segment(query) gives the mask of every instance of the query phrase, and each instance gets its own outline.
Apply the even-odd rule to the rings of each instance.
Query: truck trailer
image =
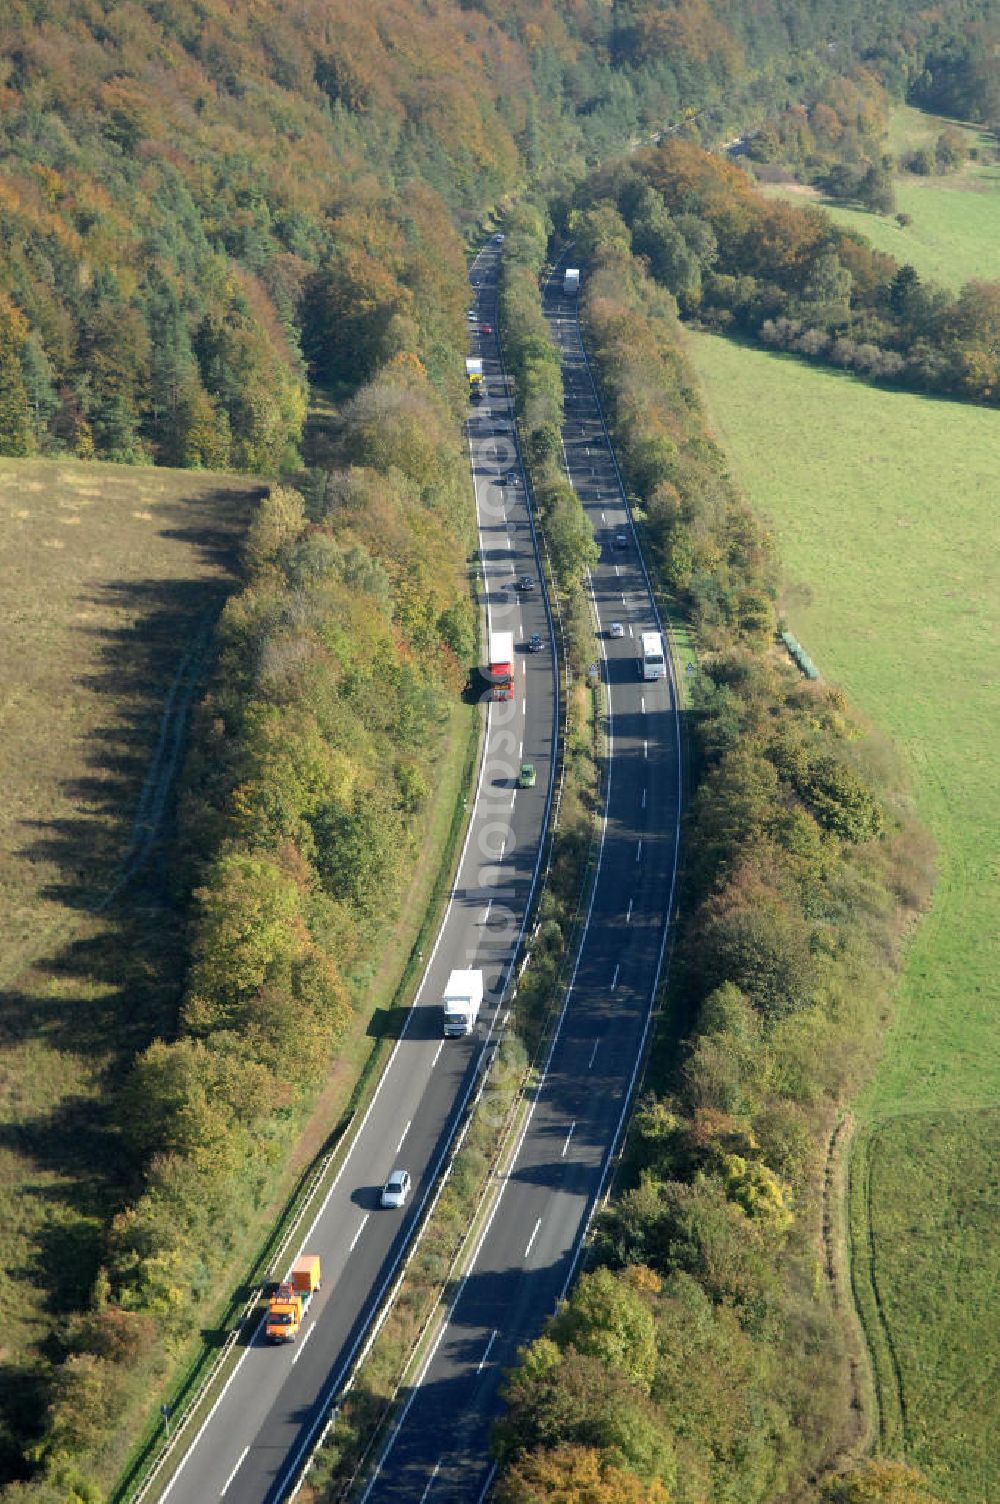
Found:
[[[268,1342],[277,1343],[294,1341],[300,1331],[306,1312],[314,1294],[320,1288],[321,1272],[319,1255],[302,1255],[295,1262],[287,1280],[280,1282],[269,1302],[266,1320],[265,1333]]]
[[[481,358],[467,358],[465,364],[468,383],[470,400],[479,402],[485,394],[485,384],[483,370],[483,362]]]
[[[638,663],[639,677],[647,682],[666,677],[666,665],[663,640],[659,632],[643,632],[641,636]]]
[[[486,677],[491,686],[490,699],[498,701],[508,701],[514,698],[513,658],[514,652],[512,632],[502,631],[491,631],[489,635],[489,659]]]
[[[443,1014],[443,1033],[446,1038],[462,1037],[471,1033],[476,1023],[483,998],[483,975],[481,970],[455,970],[450,975],[442,998]]]
[[[574,296],[578,294],[580,283],[580,270],[577,268],[567,268],[564,275],[563,290],[565,295]]]

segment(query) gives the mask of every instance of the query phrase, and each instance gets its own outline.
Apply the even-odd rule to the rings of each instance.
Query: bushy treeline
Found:
[[[584,250],[611,236],[645,258],[654,277],[675,296],[683,314],[711,328],[753,336],[770,345],[852,370],[862,376],[928,392],[947,393],[991,405],[1000,404],[1000,281],[971,281],[956,295],[922,281],[915,269],[873,249],[862,236],[841,229],[821,210],[765,199],[739,167],[683,141],[669,140],[659,148],[599,170],[578,191],[567,224]]]
[[[702,654],[692,717],[697,785],[686,823],[684,873],[664,1024],[632,1125],[620,1187],[596,1226],[588,1271],[508,1381],[506,1415],[497,1428],[502,1500],[620,1499],[695,1504],[773,1500],[930,1499],[916,1475],[889,1463],[835,1474],[831,1468],[849,1437],[851,1400],[844,1332],[822,1269],[821,1186],[827,1143],[840,1106],[870,1069],[891,993],[902,926],[926,896],[925,862],[885,755],[853,719],[839,690],[803,681],[774,642],[774,562],[767,538],[733,483],[706,426],[693,376],[681,352],[675,304],[632,257],[621,220],[600,206],[594,212],[583,316],[621,464],[637,496],[636,511],[656,575],[695,621]]]
[[[191,892],[189,976],[174,1037],[154,1041],[137,1060],[112,1109],[134,1167],[137,1196],[112,1222],[92,1307],[63,1328],[43,1433],[31,1451],[40,1476],[10,1494],[34,1502],[99,1496],[88,1479],[106,1478],[158,1380],[216,1310],[248,1228],[270,1201],[304,1118],[364,997],[377,952],[425,843],[425,811],[451,725],[450,709],[474,661],[475,631],[465,560],[471,537],[470,498],[457,414],[410,355],[390,361],[346,406],[340,440],[343,466],[311,477],[305,492],[274,486],[260,506],[245,543],[245,583],[222,612],[217,669],[197,715],[179,800],[180,892]]]
[[[802,87],[800,97],[782,109],[772,110],[761,126],[744,134],[743,147],[761,177],[772,175],[772,166],[823,188],[830,197],[852,201],[875,212],[889,212],[894,206],[891,159],[884,146],[890,100],[884,85],[871,69],[856,65],[845,74],[822,74]]]
[[[599,552],[580,500],[567,478],[563,460],[561,433],[564,396],[560,350],[551,338],[539,301],[539,282],[546,260],[550,226],[543,211],[529,203],[517,207],[508,222],[500,289],[501,311],[506,355],[514,382],[516,410],[527,448],[534,496],[538,505],[560,597],[566,643],[572,667],[580,673],[593,655],[593,620],[585,592],[586,577]]]
[[[979,8],[949,7],[947,14],[924,12],[901,18],[895,32],[886,26],[878,40],[862,42],[854,50],[854,60],[840,72],[830,69],[839,47],[827,48],[824,62],[817,56],[799,59],[795,89],[774,89],[768,98],[757,92],[742,128],[742,145],[761,177],[793,176],[820,187],[829,197],[855,202],[875,212],[888,213],[894,208],[893,159],[883,138],[891,101],[900,99],[990,128],[1000,127],[1000,24],[989,6]],[[897,165],[921,174],[953,172],[970,154],[961,132],[945,126],[934,147],[922,146],[904,156]]]
[[[640,0],[609,7],[601,0],[445,0],[431,8],[396,0],[357,5],[345,0],[108,4],[100,0],[18,0],[6,8],[0,63],[0,453],[68,453],[116,460],[274,472],[292,460],[302,432],[307,373],[326,381],[370,377],[390,336],[435,281],[440,243],[429,230],[453,216],[470,223],[540,170],[566,171],[680,119],[707,143],[759,116],[761,101],[792,99],[863,54],[901,92],[919,76],[930,90],[970,91],[985,109],[990,65],[976,60],[987,0],[967,0],[910,18],[903,0],[833,0],[818,9],[799,0],[700,0],[682,5]],[[419,357],[433,370],[444,347],[430,331]],[[422,265],[404,251],[415,235],[428,245]]]

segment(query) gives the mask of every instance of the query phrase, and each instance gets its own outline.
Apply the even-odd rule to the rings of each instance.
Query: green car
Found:
[[[518,788],[525,789],[534,787],[536,782],[536,771],[534,765],[526,762],[522,764],[518,780]]]

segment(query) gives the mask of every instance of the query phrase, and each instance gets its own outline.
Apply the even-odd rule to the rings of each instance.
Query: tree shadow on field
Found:
[[[17,1114],[0,1129],[0,1146],[18,1159],[31,1266],[11,1271],[14,1279],[42,1286],[53,1315],[75,1309],[88,1297],[100,1260],[103,1231],[112,1210],[137,1191],[139,1166],[115,1120],[116,1093],[136,1054],[156,1036],[174,1034],[185,963],[183,917],[170,884],[177,782],[187,750],[190,718],[214,659],[216,622],[237,582],[238,549],[255,491],[203,491],[156,502],[159,529],[155,559],[164,575],[91,580],[79,593],[80,620],[70,622],[64,673],[71,690],[82,684],[103,710],[83,741],[84,752],[59,786],[60,802],[71,814],[22,822],[25,839],[17,856],[48,877],[39,894],[49,903],[51,941],[0,994],[0,1074],[11,1051],[18,1051]]]

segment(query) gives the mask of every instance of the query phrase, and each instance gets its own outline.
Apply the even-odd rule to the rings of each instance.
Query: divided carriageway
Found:
[[[450,1307],[365,1492],[365,1504],[462,1504],[480,1500],[493,1476],[488,1443],[503,1370],[514,1362],[518,1346],[534,1337],[568,1286],[590,1217],[601,1193],[626,1114],[646,1036],[663,959],[678,863],[681,797],[680,731],[674,680],[640,681],[636,663],[641,633],[660,626],[581,339],[575,306],[554,276],[546,287],[544,312],[562,352],[566,395],[564,443],[567,470],[594,528],[602,553],[592,577],[599,664],[608,691],[607,753],[599,863],[580,951],[558,1028],[526,1125]],[[621,623],[623,636],[611,636],[611,623]]]

